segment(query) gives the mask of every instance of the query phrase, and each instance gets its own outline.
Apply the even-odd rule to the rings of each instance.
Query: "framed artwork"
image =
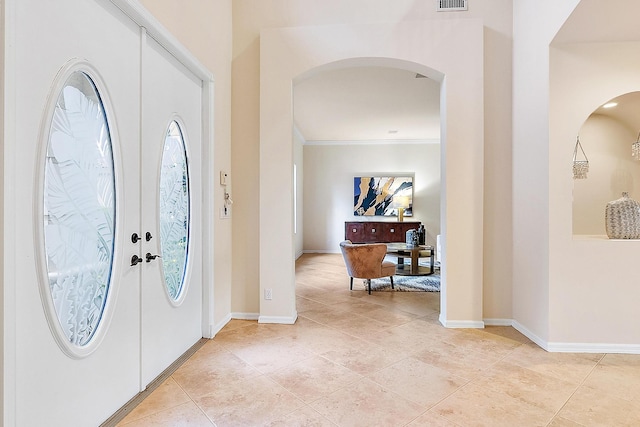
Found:
[[[398,207],[404,207],[404,216],[412,216],[413,177],[409,176],[390,177],[380,176],[374,176],[370,177],[354,177],[354,216],[398,216]]]

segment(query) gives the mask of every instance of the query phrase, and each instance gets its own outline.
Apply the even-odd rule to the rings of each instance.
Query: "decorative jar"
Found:
[[[623,192],[621,198],[607,203],[605,214],[606,230],[607,236],[611,239],[640,239],[640,202],[630,198],[626,192]]]

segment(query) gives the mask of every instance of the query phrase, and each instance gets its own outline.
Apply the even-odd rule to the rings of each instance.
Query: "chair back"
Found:
[[[353,244],[351,241],[347,240],[340,243],[341,250],[345,263],[348,272],[350,277],[368,279],[381,277],[382,267],[382,263],[387,251],[387,245],[383,243]]]

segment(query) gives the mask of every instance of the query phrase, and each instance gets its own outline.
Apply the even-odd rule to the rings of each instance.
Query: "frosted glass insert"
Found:
[[[68,341],[77,346],[84,346],[90,342],[100,322],[108,296],[113,260],[115,219],[115,201],[114,168],[110,133],[102,101],[94,83],[86,73],[77,71],[69,77],[57,99],[50,129],[46,156],[44,186],[44,238],[47,270],[51,295],[58,321]]]
[[[160,200],[159,204],[160,216],[160,239],[163,270],[166,288],[170,297],[175,301],[179,298],[183,288],[188,249],[189,229],[189,214],[190,208],[188,166],[182,130],[176,121],[172,121],[169,126],[166,135],[163,152],[160,179]]]

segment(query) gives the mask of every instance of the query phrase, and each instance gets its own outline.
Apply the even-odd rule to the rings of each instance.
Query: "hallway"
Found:
[[[376,292],[369,296],[357,279],[358,290],[348,291],[349,281],[340,255],[306,254],[299,259],[296,266],[298,320],[295,325],[258,324],[254,321],[233,320],[212,340],[208,342],[118,425],[130,427],[151,426],[424,426],[460,427],[485,425],[494,426],[640,426],[640,355],[547,353],[511,327],[488,327],[483,330],[445,329],[438,322],[439,294],[415,292]]]

